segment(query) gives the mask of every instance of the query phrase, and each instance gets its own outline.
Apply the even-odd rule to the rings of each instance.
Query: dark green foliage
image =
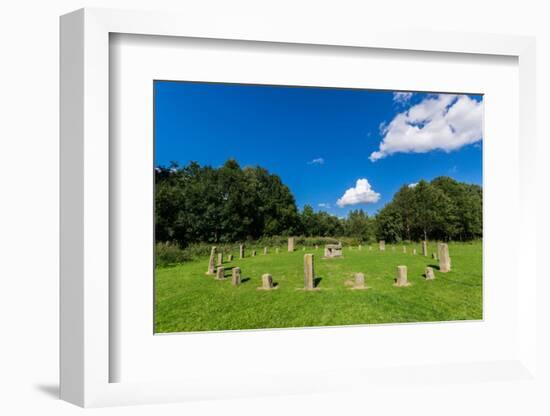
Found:
[[[155,204],[156,242],[172,242],[183,248],[200,243],[206,243],[205,247],[271,238],[280,242],[265,246],[284,245],[285,236],[330,237],[337,242],[345,236],[359,242],[370,242],[380,238],[390,242],[404,241],[417,241],[422,239],[466,241],[482,237],[482,190],[480,186],[462,183],[448,177],[439,177],[429,182],[421,181],[414,187],[403,185],[390,202],[371,218],[362,209],[350,211],[347,218],[342,219],[323,211],[315,212],[309,204],[299,213],[294,197],[288,187],[282,183],[280,177],[258,166],[241,168],[235,160],[229,160],[219,168],[203,166],[193,162],[183,168],[174,163],[166,168],[157,168],[155,177],[156,187]],[[163,248],[162,257],[172,258],[170,252]]]
[[[282,183],[279,177],[260,167],[248,167],[242,170],[236,161],[228,160],[219,170],[208,166],[202,167],[193,162],[183,168],[173,165],[168,168],[157,168],[156,173],[156,241],[176,241],[182,248],[194,242],[234,242],[262,236],[293,234],[300,229],[299,216],[293,196],[287,186]]]
[[[392,201],[385,206],[376,216],[376,229],[377,237],[392,242],[403,240],[420,240],[425,239],[466,241],[482,237],[482,190],[481,186],[462,183],[448,177],[437,177],[429,183],[423,180],[413,187],[405,185],[396,193]]]

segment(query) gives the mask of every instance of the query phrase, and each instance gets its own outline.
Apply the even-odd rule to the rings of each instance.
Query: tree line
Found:
[[[449,240],[470,240],[482,237],[482,188],[477,185],[462,183],[448,177],[438,177],[430,182],[421,181],[414,186],[403,185],[389,203],[371,217],[361,209],[350,211],[346,218],[339,218],[324,211],[314,211],[310,205],[305,205],[301,212],[297,208],[294,196],[278,176],[259,166],[242,168],[235,160],[228,160],[222,167],[215,168],[192,162],[184,167],[174,163],[167,167],[158,167],[155,171],[155,230],[157,242],[175,242],[183,247],[193,243],[229,243],[265,237],[292,235],[327,237],[353,237],[365,242],[383,239],[389,242],[426,239]]]

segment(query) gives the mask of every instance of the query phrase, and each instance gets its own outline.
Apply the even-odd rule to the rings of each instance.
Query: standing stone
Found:
[[[318,250],[319,248],[319,246],[317,245],[315,245],[315,250]]]
[[[279,254],[279,247],[277,247],[276,250],[276,254]]]
[[[217,262],[217,266],[221,266],[223,263],[223,253],[221,252],[218,253]]]
[[[435,276],[434,271],[432,267],[426,267],[425,272],[425,276],[426,280],[431,280],[435,279]]]
[[[241,269],[238,267],[234,267],[232,270],[232,278],[231,280],[233,285],[235,286],[240,285],[241,281]]]
[[[295,249],[295,237],[289,237],[288,240],[288,252],[293,252]]]
[[[272,275],[270,274],[263,274],[262,277],[262,286],[257,289],[259,290],[270,290],[274,289]]]
[[[422,254],[423,256],[427,256],[428,255],[427,242],[425,239],[423,242],[422,240]]]
[[[432,259],[437,260],[438,258],[437,259],[437,255],[434,251],[432,254]]]
[[[362,246],[361,244],[358,246],[358,250],[362,250]]]
[[[264,247],[264,253],[262,254],[267,255],[268,253],[268,248],[266,247]]]
[[[395,283],[394,285],[400,287],[408,286],[409,284],[407,278],[407,266],[401,265],[397,267],[397,272],[396,276]]]
[[[405,255],[407,253],[407,249],[406,246],[404,246],[402,247],[402,251]]]
[[[252,250],[251,255],[252,257],[256,256],[256,250]]]
[[[227,260],[230,262],[233,260],[233,256],[234,255],[230,254],[227,256]]]
[[[244,244],[240,244],[242,245],[239,245],[239,258],[242,259],[245,257],[245,248]]]
[[[451,271],[451,259],[449,255],[448,246],[446,243],[439,243],[438,246],[439,268],[441,272],[446,273]]]
[[[385,240],[380,240],[379,243],[379,250],[381,251],[385,251]]]
[[[304,290],[314,290],[314,254],[304,254]]]
[[[355,273],[354,278],[354,284],[353,289],[366,289],[365,282],[365,277],[363,273]]]
[[[217,267],[216,275],[216,279],[219,280],[225,280],[225,270],[223,266],[218,266],[220,267]]]
[[[412,254],[415,255],[417,254],[416,248],[414,248]]]
[[[218,247],[213,246],[211,249],[211,253],[210,255],[208,268],[206,274],[209,275],[214,275],[215,273],[215,256],[217,248]]]

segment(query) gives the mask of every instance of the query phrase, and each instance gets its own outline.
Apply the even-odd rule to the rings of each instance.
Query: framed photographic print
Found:
[[[465,34],[388,33],[365,29],[353,33],[313,29],[306,34],[298,27],[282,28],[243,19],[238,33],[231,22],[195,22],[188,16],[86,9],[61,17],[61,163],[62,249],[61,272],[61,396],[83,407],[362,389],[384,393],[386,384],[399,380],[391,391],[405,393],[413,382],[428,392],[430,383],[536,382],[534,354],[536,346],[536,269],[527,242],[535,240],[534,218],[528,214],[535,193],[528,179],[533,170],[534,42],[529,38]]]

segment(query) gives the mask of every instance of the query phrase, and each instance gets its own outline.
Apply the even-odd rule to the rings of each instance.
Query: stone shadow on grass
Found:
[[[439,265],[431,264],[427,266],[437,270],[441,270],[440,269]]]
[[[313,282],[313,286],[316,288],[320,285],[320,281],[321,282],[323,278],[321,277],[318,277],[314,278]]]

